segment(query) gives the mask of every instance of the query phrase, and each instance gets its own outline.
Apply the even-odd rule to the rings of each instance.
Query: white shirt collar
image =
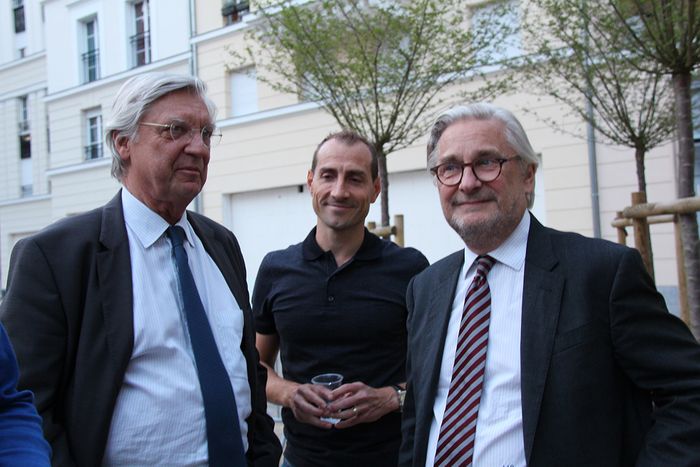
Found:
[[[528,209],[523,215],[521,220],[509,237],[495,249],[487,254],[492,257],[502,264],[509,267],[514,270],[518,271],[524,266],[530,223],[530,217]],[[465,274],[468,272],[478,255],[470,250],[467,246],[464,251],[465,259]]]
[[[159,215],[134,196],[124,187],[121,194],[125,223],[133,232],[138,241],[142,244],[143,248],[148,248],[154,244],[163,234],[170,225]],[[194,233],[189,223],[185,212],[176,224],[183,228],[188,242],[192,245],[194,244],[192,237]]]

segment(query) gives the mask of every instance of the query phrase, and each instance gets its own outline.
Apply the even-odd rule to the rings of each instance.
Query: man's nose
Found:
[[[472,166],[464,166],[461,180],[459,186],[460,191],[466,192],[470,192],[481,187],[483,184],[475,175],[473,169],[472,171]]]
[[[347,196],[347,190],[345,181],[340,176],[332,186],[331,195],[336,198],[342,198]]]
[[[204,141],[201,132],[193,129],[190,135],[190,140],[186,146],[187,152],[193,154],[203,156],[209,156],[210,152],[210,148]]]

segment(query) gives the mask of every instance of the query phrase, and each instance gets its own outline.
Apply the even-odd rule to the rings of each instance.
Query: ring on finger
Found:
[[[358,408],[355,406],[353,406],[352,411],[354,416],[357,416],[359,412]]]

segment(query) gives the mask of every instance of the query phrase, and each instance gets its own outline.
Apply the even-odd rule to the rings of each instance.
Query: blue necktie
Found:
[[[184,308],[203,399],[206,423],[209,461],[209,466],[230,466],[243,467],[247,465],[244,452],[235,398],[229,377],[217,348],[212,331],[194,281],[183,244],[185,233],[181,226],[170,226],[166,232],[171,241],[173,252],[176,262]]]

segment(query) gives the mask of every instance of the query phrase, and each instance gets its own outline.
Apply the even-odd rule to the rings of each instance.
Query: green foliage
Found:
[[[382,178],[382,224],[388,224],[388,187],[385,156],[408,145],[425,136],[435,110],[465,99],[483,99],[501,90],[503,82],[485,81],[468,95],[458,93],[453,85],[484,77],[483,70],[510,31],[500,20],[506,6],[493,7],[485,27],[469,27],[471,11],[465,0],[426,0],[404,1],[366,0],[322,0],[314,1],[262,1],[257,12],[261,21],[247,35],[249,46],[243,54],[233,54],[235,66],[253,63],[256,69],[267,71],[256,76],[279,92],[298,94],[300,99],[317,102],[331,114],[341,127],[353,129],[365,135],[375,146],[380,156],[380,174]]]
[[[469,10],[459,1],[424,0],[409,2],[347,0],[325,0],[310,2],[286,0],[259,4],[260,25],[248,34],[253,44],[243,56],[235,57],[240,62],[254,62],[257,69],[267,69],[273,73],[257,75],[275,89],[287,93],[298,93],[302,99],[317,102],[330,112],[341,126],[354,129],[366,135],[384,155],[409,145],[424,135],[428,122],[425,115],[454,97],[443,92],[459,80],[473,77],[489,57],[477,57],[477,52],[497,43],[502,32],[493,27],[476,31],[466,28]]]
[[[669,80],[653,62],[637,52],[637,48],[628,39],[626,28],[607,1],[557,0],[532,0],[523,26],[531,40],[532,54],[524,59],[523,76],[542,93],[552,96],[579,118],[590,123],[608,142],[633,148],[637,158],[638,189],[645,192],[644,156],[649,150],[671,139],[674,129],[673,95]],[[626,21],[636,21],[633,16]]]
[[[700,67],[700,2],[696,0],[607,0],[606,4],[612,10],[612,14],[621,26],[622,32],[630,48],[636,49],[638,54],[647,57],[655,70],[660,67],[667,74],[691,73]]]

